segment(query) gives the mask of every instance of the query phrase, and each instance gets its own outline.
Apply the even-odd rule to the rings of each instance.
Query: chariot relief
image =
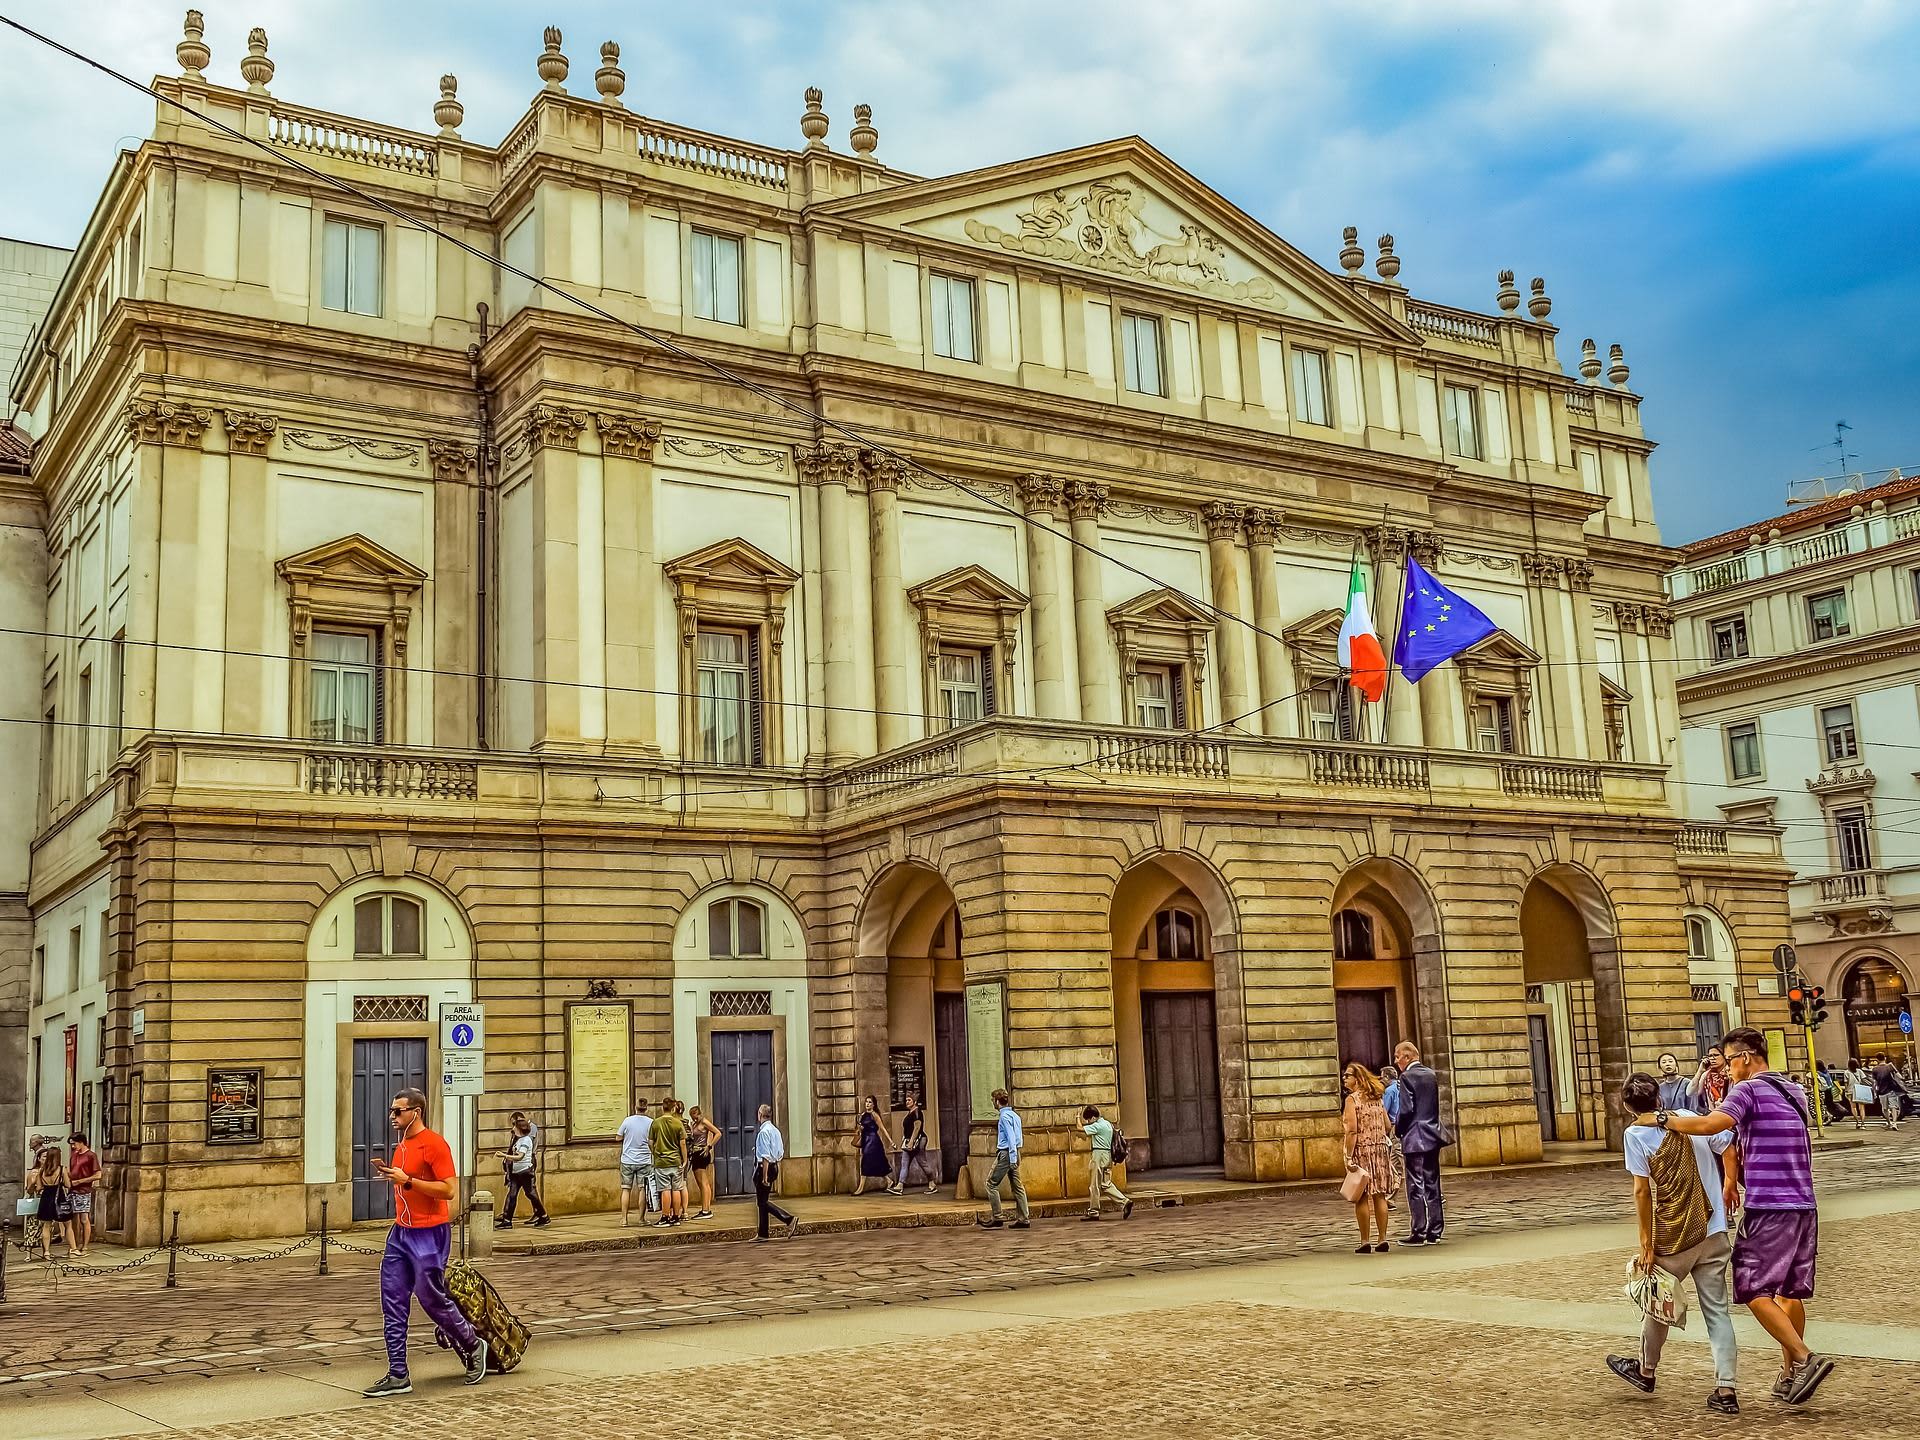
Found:
[[[1016,252],[1056,259],[1141,278],[1190,287],[1228,298],[1280,303],[1279,291],[1262,275],[1237,283],[1230,279],[1226,267],[1229,252],[1222,240],[1198,224],[1180,222],[1178,238],[1157,233],[1141,216],[1142,199],[1132,190],[1111,180],[1098,180],[1071,196],[1064,187],[1041,193],[1017,217],[1019,229],[1016,234],[972,218],[965,223],[970,237]]]

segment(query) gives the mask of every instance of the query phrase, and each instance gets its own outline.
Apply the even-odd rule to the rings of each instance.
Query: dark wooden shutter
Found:
[[[1171,692],[1171,712],[1173,729],[1189,729],[1187,669],[1184,665],[1169,666],[1169,688]]]
[[[996,674],[997,662],[997,647],[987,647],[980,652],[980,659],[982,679],[982,717],[990,717],[998,713]]]
[[[387,636],[385,630],[376,630],[373,634],[373,651],[375,662],[373,682],[371,741],[376,745],[387,744]]]
[[[748,631],[748,693],[749,763],[757,767],[766,764],[763,716],[762,631],[757,626]]]
[[[1512,720],[1513,705],[1511,700],[1502,700],[1494,702],[1498,722],[1500,749],[1506,753],[1517,753]]]

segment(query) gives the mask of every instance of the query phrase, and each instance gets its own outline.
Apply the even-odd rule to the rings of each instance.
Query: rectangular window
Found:
[[[1916,615],[1920,615],[1920,569],[1910,570],[1910,582],[1914,600]]]
[[[1729,772],[1732,780],[1744,780],[1756,778],[1762,773],[1762,767],[1757,722],[1746,722],[1729,726],[1726,731],[1728,751]]]
[[[1850,632],[1846,594],[1844,590],[1834,590],[1807,597],[1807,605],[1811,639],[1816,642],[1847,636]]]
[[[1719,618],[1711,622],[1711,653],[1713,663],[1724,663],[1749,658],[1749,647],[1747,625],[1744,615],[1734,615]]]
[[[743,325],[741,243],[738,238],[694,229],[691,236],[693,300],[693,312],[696,317],[724,324]]]
[[[110,644],[110,665],[107,724],[108,728],[108,745],[106,765],[109,770],[116,763],[124,742],[124,717],[126,642],[125,629],[115,633]]]
[[[1350,741],[1357,737],[1357,715],[1351,686],[1341,680],[1328,680],[1314,684],[1306,693],[1308,738],[1324,741]]]
[[[328,309],[370,316],[381,315],[382,233],[381,226],[328,218],[324,223],[323,250],[322,305]]]
[[[92,673],[90,667],[82,670],[79,675],[74,718],[76,723],[74,752],[75,758],[75,798],[84,798],[91,790],[92,733]]]
[[[990,653],[980,649],[942,647],[938,654],[938,699],[941,728],[952,728],[977,721],[990,713],[986,678],[990,663]]]
[[[375,744],[384,742],[375,633],[364,631],[342,631],[315,629],[309,641],[309,738],[337,744]]]
[[[1685,925],[1688,947],[1688,958],[1690,965],[1704,965],[1711,961],[1711,952],[1707,922],[1702,916],[1686,916]]]
[[[1325,352],[1311,349],[1295,348],[1292,353],[1296,413],[1301,422],[1323,426],[1329,424],[1329,406],[1326,373],[1327,365]]]
[[[1517,754],[1512,717],[1512,700],[1504,695],[1478,699],[1473,706],[1473,720],[1475,745],[1482,753]]]
[[[59,733],[55,687],[49,685],[43,693],[43,714],[39,776],[40,810],[49,814],[59,802],[55,792],[56,770],[56,752]]]
[[[1852,872],[1871,870],[1873,866],[1870,835],[1865,807],[1849,807],[1832,812],[1840,870]]]
[[[1134,723],[1141,728],[1187,729],[1186,704],[1186,680],[1184,666],[1173,664],[1142,664],[1137,667],[1134,687],[1135,707]]]
[[[975,322],[975,290],[972,280],[935,274],[930,278],[930,303],[933,351],[936,356],[970,362],[977,361]]]
[[[1448,384],[1443,389],[1443,415],[1449,452],[1458,456],[1476,459],[1483,459],[1477,413],[1477,392],[1471,387]]]
[[[1859,749],[1853,707],[1849,703],[1822,707],[1819,712],[1825,763],[1832,764],[1858,759]]]
[[[739,766],[760,763],[756,717],[758,690],[756,637],[746,631],[702,628],[696,636],[696,758],[707,763]]]
[[[1124,311],[1121,318],[1126,388],[1133,392],[1163,397],[1166,392],[1161,360],[1160,325],[1157,317]]]

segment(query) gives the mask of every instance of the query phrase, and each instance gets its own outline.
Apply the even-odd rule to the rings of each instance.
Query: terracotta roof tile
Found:
[[[17,426],[9,423],[0,423],[0,473],[11,473],[24,475],[29,473],[32,453],[32,443],[26,432]]]
[[[1765,539],[1770,530],[1777,529],[1784,535],[1822,526],[1832,519],[1849,514],[1855,506],[1869,507],[1876,501],[1892,502],[1920,493],[1920,475],[1898,477],[1868,488],[1787,511],[1773,517],[1691,542],[1680,547],[1683,553],[1696,557],[1720,551],[1735,551],[1747,548],[1753,535]]]

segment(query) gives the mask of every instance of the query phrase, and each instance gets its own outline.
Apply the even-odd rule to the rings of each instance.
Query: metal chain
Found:
[[[359,1254],[373,1256],[384,1256],[385,1252],[384,1248],[374,1248],[362,1246],[334,1238],[329,1238],[328,1245],[330,1249],[336,1249]]]
[[[110,1275],[131,1270],[166,1253],[166,1246],[159,1246],[129,1260],[109,1266],[103,1266],[76,1264],[69,1261],[45,1261],[46,1268],[63,1275],[90,1276]]]
[[[179,1253],[205,1261],[244,1264],[283,1258],[315,1243],[318,1237],[310,1235],[280,1250],[250,1255],[234,1255],[205,1251],[184,1245],[176,1247]]]

